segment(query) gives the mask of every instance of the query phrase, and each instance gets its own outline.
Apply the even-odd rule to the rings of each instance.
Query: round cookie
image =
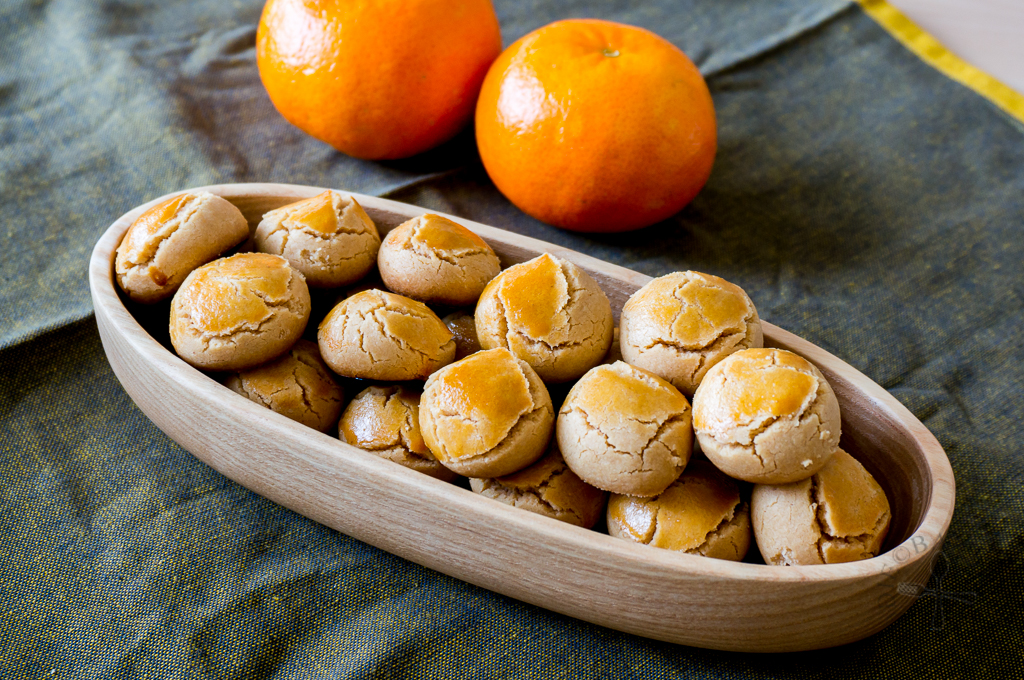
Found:
[[[454,481],[458,476],[440,464],[424,443],[419,424],[420,393],[397,386],[372,386],[362,391],[347,405],[338,425],[340,440],[432,477],[446,481]]]
[[[594,367],[576,383],[564,401],[557,418],[556,433],[559,447],[569,467],[584,480],[595,487],[616,493],[638,496],[655,496],[664,491],[682,472],[691,456],[693,440],[690,405],[684,396],[668,382],[648,372],[621,362]]]
[[[748,551],[751,539],[750,514],[747,504],[742,502],[738,485],[705,460],[697,459],[690,463],[683,474],[661,494],[650,499],[614,494],[610,498],[607,512],[608,530],[611,536],[661,548],[733,561],[742,560]]]
[[[378,255],[378,268],[387,288],[397,293],[426,302],[458,306],[475,304],[486,284],[500,272],[500,264],[497,255],[484,240],[470,230],[451,220],[435,214],[425,214],[403,223],[390,232],[382,243]]]
[[[620,341],[622,356],[630,364],[650,371],[669,381],[685,394],[691,397],[706,374],[714,365],[732,353],[743,349],[761,347],[763,343],[761,324],[753,303],[741,288],[716,276],[691,271],[674,273],[654,279],[633,294],[623,307],[620,322]]]
[[[474,317],[466,312],[458,311],[445,316],[442,320],[451,332],[456,343],[456,351],[455,360],[459,360],[469,355],[481,350],[476,330]]]
[[[470,486],[474,492],[509,505],[589,529],[598,521],[605,504],[606,493],[583,481],[567,467],[556,446],[551,446],[548,453],[532,465],[518,472],[502,477],[486,479],[470,479]]]
[[[709,371],[694,395],[694,428],[703,453],[720,469],[732,477],[755,483],[783,484],[808,478],[824,466],[838,446],[841,426],[839,405],[833,391],[818,369],[800,356],[781,349],[745,349],[728,357]]]
[[[316,196],[267,212],[255,231],[254,240],[257,251],[284,256],[298,271],[303,273],[310,286],[321,288],[337,287],[353,283],[368,273],[375,263],[381,240],[374,223],[354,198],[347,197],[336,191],[328,190]]]
[[[184,280],[194,269],[215,259],[224,252],[246,240],[249,235],[248,223],[238,208],[225,199],[207,192],[189,192],[169,199],[147,210],[130,226],[116,252],[115,271],[118,284],[134,301],[152,303],[171,297]]]
[[[498,477],[516,472],[530,465],[543,455],[551,436],[554,414],[546,387],[531,367],[502,347],[473,354],[436,372],[426,381],[420,407],[420,425],[426,445],[443,465],[462,475],[481,478]]]
[[[281,257],[258,253],[247,253],[217,260],[192,271],[172,299],[170,318],[170,339],[177,354],[193,366],[210,370],[242,370],[270,361],[288,350],[301,336],[309,319],[311,300],[304,278]]]
[[[564,382],[576,379],[601,361],[607,352],[612,340],[614,322],[608,298],[593,279],[573,263],[545,254],[532,260],[515,265],[505,270],[490,282],[482,293],[474,314],[480,345],[485,349],[505,347],[532,366],[544,381]]]
[[[319,325],[318,338],[321,353],[328,365],[337,373],[347,377],[387,381],[422,380],[454,359],[456,345],[451,333],[435,313],[423,304],[406,297],[375,289],[360,292],[339,302]]]
[[[326,432],[337,423],[343,404],[343,391],[321,358],[316,343],[300,339],[287,353],[277,359],[254,368],[230,375],[223,383],[231,390],[282,415],[321,432]]]
[[[882,488],[860,463],[840,448],[824,467],[810,478],[785,485],[756,485],[752,493],[751,510],[754,533],[759,550],[767,564],[791,566],[848,562],[874,557],[879,553],[890,523],[890,506]]]

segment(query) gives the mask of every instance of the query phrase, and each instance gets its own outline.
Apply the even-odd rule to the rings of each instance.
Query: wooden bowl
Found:
[[[604,626],[655,639],[714,649],[767,652],[805,650],[845,644],[868,636],[890,624],[913,603],[927,581],[950,522],[954,503],[954,481],[949,461],[935,437],[897,400],[855,369],[811,343],[764,322],[765,344],[792,350],[818,365],[838,396],[843,416],[842,445],[865,465],[885,489],[892,506],[892,522],[884,553],[873,559],[847,564],[793,567],[728,562],[639,545],[517,509],[400,466],[291,421],[228,390],[165,349],[127,309],[112,277],[115,250],[131,222],[165,195],[118,218],[97,243],[90,264],[90,282],[98,327],[107,357],[117,377],[144,413],[173,440],[224,475],[273,501],[346,534],[427,567],[508,596]],[[576,263],[600,282],[617,314],[630,294],[650,280],[647,276],[553,245],[449,215],[481,235],[508,266],[547,251]],[[277,184],[239,184],[201,187],[233,202],[254,226],[266,211],[323,192],[322,188]],[[383,233],[427,209],[355,194]],[[156,335],[167,332],[165,314],[150,324]]]

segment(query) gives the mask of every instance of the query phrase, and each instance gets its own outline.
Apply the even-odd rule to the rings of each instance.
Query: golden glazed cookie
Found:
[[[287,353],[275,360],[257,367],[230,375],[225,381],[226,386],[237,393],[280,414],[314,429],[325,432],[332,428],[337,422],[343,406],[343,391],[321,358],[316,344],[305,340],[299,340]]]
[[[595,487],[616,493],[638,496],[654,496],[664,491],[682,472],[691,456],[693,439],[690,405],[684,396],[668,382],[648,372],[622,362],[594,367],[577,382],[564,401],[557,419],[556,434],[560,450],[570,468],[584,480]]]
[[[423,380],[437,369],[450,363],[454,358],[456,345],[451,333],[435,313],[423,304],[406,297],[378,290],[367,290],[344,299],[331,310],[319,326],[318,339],[321,353],[327,363],[335,372],[347,377],[388,381]]]
[[[304,274],[311,287],[336,287],[353,283],[369,272],[376,260],[380,239],[376,226],[357,201],[336,191],[326,191],[318,195],[266,213],[255,231],[255,244],[258,251],[283,256],[298,270]]]
[[[607,512],[608,530],[611,536],[661,548],[733,561],[742,560],[748,551],[751,538],[749,506],[742,502],[737,484],[706,461],[698,459],[691,462],[681,476],[661,494],[650,499],[614,494],[610,498]]]
[[[604,507],[606,494],[583,481],[567,467],[556,446],[551,446],[548,453],[532,465],[518,472],[503,477],[487,479],[470,479],[470,486],[474,492],[509,505],[589,529],[597,522]]]
[[[451,332],[456,343],[456,351],[455,360],[459,360],[482,349],[477,336],[475,322],[472,315],[459,311],[445,316],[442,320]]]
[[[443,465],[462,475],[481,478],[498,477],[519,471],[535,462],[545,451],[553,430],[554,413],[546,387],[531,367],[502,347],[473,354],[434,373],[425,383],[420,412],[420,425],[426,445]]]
[[[500,272],[499,258],[484,240],[468,229],[447,218],[434,214],[427,214],[412,219],[398,226],[388,234],[381,245],[378,257],[379,271],[388,289],[400,294],[426,302],[457,306],[475,304],[486,284]]]
[[[841,425],[839,405],[833,391],[818,369],[800,356],[781,349],[750,349],[735,353],[712,368],[694,395],[694,428],[704,454],[720,469],[732,477],[755,483],[783,484],[808,478],[824,466],[838,446]]]
[[[611,345],[614,322],[608,298],[593,279],[573,263],[545,254],[534,259],[508,268],[491,281],[484,290],[476,307],[475,320],[480,344],[485,350],[503,346],[532,366],[544,381],[563,382],[576,379],[602,360]]]
[[[311,300],[304,278],[281,257],[258,253],[247,253],[217,260],[192,271],[173,297],[170,316],[170,339],[179,356],[196,367],[211,370],[238,370],[250,368],[274,359],[289,349],[301,336],[309,319]]]
[[[118,284],[134,301],[152,303],[170,297],[194,269],[215,259],[224,252],[244,241],[249,235],[249,227],[242,213],[227,200],[207,192],[190,192],[171,198],[146,211],[130,226],[116,252],[115,271]]]
[[[674,273],[654,279],[633,294],[622,309],[620,324],[620,341],[622,356],[630,364],[650,371],[669,381],[685,394],[691,396],[708,371],[732,352],[764,345],[761,324],[753,303],[741,288],[718,277],[691,271]]]
[[[890,507],[882,488],[860,463],[840,448],[822,469],[808,479],[784,485],[756,485],[752,493],[751,510],[754,533],[759,550],[767,564],[791,566],[847,562],[870,558],[879,554],[890,523]]]
[[[374,386],[361,391],[347,406],[339,422],[339,438],[345,442],[412,469],[444,481],[453,481],[458,476],[440,464],[424,443],[419,424],[420,393],[397,386]]]

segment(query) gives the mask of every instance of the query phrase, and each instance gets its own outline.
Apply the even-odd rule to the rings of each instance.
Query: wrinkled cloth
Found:
[[[477,158],[471,131],[418,158],[382,163],[350,159],[288,125],[274,110],[257,77],[254,48],[260,2],[9,1],[0,6],[0,480],[0,672],[4,678],[286,678],[702,678],[1019,677],[1024,663],[1024,515],[1021,395],[1024,390],[1024,124],[924,63],[850,2],[656,0],[642,6],[610,0],[496,2],[505,44],[556,18],[604,17],[650,28],[682,48],[707,76],[719,123],[719,151],[709,185],[681,214],[643,231],[591,237],[553,229],[524,215],[497,192]],[[86,271],[91,247],[111,222],[135,205],[183,188],[222,182],[282,182],[328,186],[414,203],[549,241],[652,275],[689,268],[721,275],[747,289],[762,317],[834,353],[890,391],[935,434],[953,463],[958,503],[936,575],[910,611],[884,631],[841,649],[782,655],[728,654],[651,641],[548,612],[441,575],[325,528],[227,480],[172,442],[133,405],[107,364],[93,320]]]

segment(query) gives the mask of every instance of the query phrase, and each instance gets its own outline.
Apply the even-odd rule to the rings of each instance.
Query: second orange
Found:
[[[717,144],[715,115],[711,96],[699,71],[680,49],[653,33],[637,27],[601,20],[567,20],[553,23],[528,34],[504,51],[492,66],[482,88],[476,111],[477,143],[485,168],[500,191],[523,211],[543,221],[567,229],[591,232],[614,232],[640,228],[669,217],[690,202],[705,184],[711,172]]]

